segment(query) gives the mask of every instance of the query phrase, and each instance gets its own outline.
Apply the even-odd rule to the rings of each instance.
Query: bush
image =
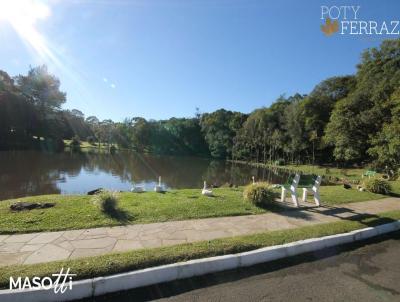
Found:
[[[101,191],[101,192],[93,197],[93,199],[94,203],[98,205],[101,209],[104,212],[110,214],[110,213],[114,213],[117,211],[118,205],[119,200],[118,195],[116,192],[108,191]]]
[[[70,145],[73,151],[74,150],[80,150],[81,141],[80,140],[79,136],[75,135],[72,139],[72,140],[70,144]]]
[[[275,200],[276,196],[276,194],[272,189],[268,183],[257,183],[255,184],[251,184],[245,187],[243,194],[245,200],[249,201],[254,204],[258,206],[261,205],[267,205],[271,203]]]
[[[279,159],[277,160],[273,163],[277,166],[281,166],[285,165],[285,163],[284,159]]]
[[[88,136],[87,139],[88,143],[94,146],[96,145],[96,140],[94,136]]]
[[[383,194],[389,194],[392,188],[391,187],[390,183],[385,180],[373,178],[371,179],[369,179],[364,182],[364,186],[366,190],[372,192],[372,193]]]

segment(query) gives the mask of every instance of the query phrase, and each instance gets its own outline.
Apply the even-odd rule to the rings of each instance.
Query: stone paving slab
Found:
[[[234,236],[245,235],[275,230],[296,228],[307,225],[330,222],[353,217],[362,214],[376,214],[382,212],[394,210],[400,210],[400,198],[386,198],[384,199],[333,206],[326,206],[316,207],[309,203],[301,203],[301,209],[288,209],[281,212],[256,215],[213,218],[145,224],[77,230],[9,235],[0,235],[0,266],[19,264],[29,264],[47,262],[58,260],[73,259],[104,254],[112,252],[121,252],[149,247],[165,246]],[[291,207],[291,203],[287,203],[282,206]]]

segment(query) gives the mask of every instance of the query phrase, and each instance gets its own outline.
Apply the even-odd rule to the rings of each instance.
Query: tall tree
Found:
[[[210,152],[213,157],[220,158],[224,158],[231,157],[233,144],[233,140],[238,130],[243,123],[246,117],[244,114],[238,112],[234,112],[223,109],[220,109],[212,113],[203,114],[201,118],[200,125],[206,141],[209,146]]]
[[[336,105],[326,129],[325,141],[334,146],[334,155],[337,160],[348,163],[362,162],[370,159],[368,149],[372,147],[376,141],[377,134],[381,132],[384,125],[391,122],[393,109],[393,103],[390,98],[394,92],[400,85],[400,39],[383,41],[379,48],[371,48],[363,53],[361,62],[358,66],[355,89],[344,99],[338,102]]]

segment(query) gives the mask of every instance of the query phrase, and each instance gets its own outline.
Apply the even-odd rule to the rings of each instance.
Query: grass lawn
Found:
[[[129,252],[109,254],[86,258],[29,265],[17,265],[0,267],[0,287],[5,288],[9,287],[9,277],[27,276],[29,277],[38,276],[40,277],[49,276],[53,273],[59,272],[61,267],[69,267],[72,273],[77,274],[74,280],[103,276],[150,267],[201,258],[242,252],[273,245],[283,244],[304,239],[320,237],[335,234],[348,232],[354,230],[390,222],[400,219],[400,211],[392,211],[372,217],[358,217],[357,220],[343,220],[336,222],[303,227],[295,229],[266,232],[258,234],[220,239],[187,244],[149,249],[134,250]]]
[[[324,176],[332,177],[336,177],[340,179],[355,180],[362,180],[362,174],[369,170],[366,168],[347,168],[349,169],[330,167],[314,165],[293,165],[289,164],[287,165],[277,166],[260,163],[248,163],[251,165],[263,167],[272,167],[280,169],[299,171],[303,172],[305,174],[314,174]],[[380,177],[383,175],[378,173],[377,172],[376,177]]]
[[[219,188],[213,190],[215,197],[202,196],[199,189],[174,190],[164,194],[152,192],[140,193],[125,192],[120,194],[119,211],[119,217],[111,217],[101,211],[92,201],[92,196],[82,195],[56,195],[36,196],[4,201],[0,201],[0,233],[10,233],[63,230],[68,229],[77,229],[126,224],[158,222],[173,220],[193,219],[198,218],[241,215],[262,213],[266,211],[242,200],[242,189]],[[43,202],[56,202],[56,207],[47,209],[38,209],[14,213],[9,211],[9,205],[16,200],[20,201]]]
[[[353,202],[360,202],[370,200],[376,200],[389,197],[384,195],[372,193],[367,191],[361,192],[354,188],[350,189],[346,189],[341,185],[336,185],[334,186],[320,186],[320,192],[322,205],[335,205],[348,203]],[[303,192],[301,188],[297,189],[298,198],[301,199]],[[307,200],[310,202],[314,203],[312,194],[309,193]],[[280,194],[281,190],[282,189],[276,188],[275,191]],[[289,191],[286,196],[290,197]]]
[[[390,183],[392,187],[392,192],[396,194],[400,195],[400,179],[399,179],[395,181],[391,181]]]
[[[355,168],[351,168],[347,169],[331,167],[326,167],[314,165],[285,165],[288,169],[298,170],[308,174],[324,175],[333,177],[337,177],[341,179],[357,180],[362,178],[362,174],[369,169]],[[381,176],[378,173],[377,176]]]
[[[341,204],[352,202],[359,202],[369,200],[374,200],[389,197],[384,195],[371,193],[372,192],[361,192],[354,188],[350,189],[345,189],[343,186],[340,185],[336,186],[320,186],[320,192],[322,204],[326,204],[330,205]],[[308,196],[308,200],[313,200],[313,197],[310,193]],[[302,190],[299,194],[300,197],[302,197]]]
[[[100,144],[96,142],[96,145],[93,145],[86,141],[81,141],[80,143],[80,147],[83,148],[94,148],[107,149],[108,151],[109,145],[108,145],[104,143],[100,143]],[[68,140],[64,139],[64,142],[65,146],[70,146],[70,144],[72,140]],[[114,144],[114,147],[118,149],[118,146]]]
[[[91,228],[103,226],[111,226],[127,224],[146,223],[212,217],[233,216],[265,213],[267,210],[253,205],[242,198],[242,188],[219,188],[213,190],[215,197],[202,196],[199,189],[173,190],[164,194],[152,192],[140,193],[132,193],[128,192],[120,193],[119,211],[115,215],[111,216],[104,213],[92,201],[93,196],[81,195],[49,195],[28,197],[2,201],[0,203],[0,234],[15,233],[20,233],[74,229]],[[355,190],[347,190],[340,186],[323,186],[321,190],[322,202],[330,205],[384,198],[384,196],[367,192],[359,192]],[[9,208],[10,204],[17,201],[38,202],[55,202],[56,206],[52,208],[18,212],[11,212]]]

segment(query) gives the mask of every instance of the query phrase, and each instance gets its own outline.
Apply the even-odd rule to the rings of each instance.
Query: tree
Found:
[[[347,96],[355,87],[356,81],[354,76],[343,76],[339,77],[333,77],[323,81],[315,87],[308,97],[305,97],[301,104],[302,110],[302,114],[304,118],[304,127],[308,137],[310,138],[314,162],[316,156],[321,162],[331,161],[332,147],[324,143],[322,139],[324,132],[336,103]]]
[[[60,82],[58,78],[48,72],[47,67],[44,65],[36,67],[30,69],[27,76],[23,76],[21,75],[16,77],[17,84],[21,92],[36,106],[43,112],[47,112],[56,109],[60,109],[61,105],[66,102],[66,94],[59,90],[60,86]]]
[[[375,160],[377,165],[381,167],[387,167],[393,170],[399,169],[400,163],[400,88],[396,90],[396,91],[391,98],[392,105],[392,116],[390,121],[383,124],[382,129],[377,135],[373,137],[371,141],[372,147],[367,151]]]
[[[201,128],[210,150],[211,156],[218,158],[223,158],[230,157],[232,153],[233,141],[234,137],[246,118],[242,113],[229,111],[221,109],[211,113],[203,114],[200,121]]]
[[[32,138],[35,132],[35,128],[37,123],[37,112],[33,105],[27,101],[27,99],[23,96],[15,85],[14,80],[5,72],[0,70],[0,149],[21,148],[25,148],[31,144]]]
[[[357,66],[358,70],[356,76],[356,86],[345,98],[337,103],[326,128],[325,141],[334,147],[333,154],[337,160],[348,163],[360,163],[364,161],[369,161],[371,152],[376,154],[379,147],[373,145],[380,141],[379,136],[383,134],[382,130],[384,126],[391,122],[394,103],[391,99],[392,94],[400,85],[400,39],[383,41],[380,48],[372,48],[365,51],[362,55],[362,62]],[[368,151],[371,147],[375,151]]]
[[[35,129],[35,135],[45,137],[58,137],[57,133],[52,130],[60,124],[60,117],[57,113],[61,106],[66,100],[66,94],[60,91],[60,80],[48,72],[47,67],[44,65],[30,69],[27,76],[20,75],[16,77],[17,88],[24,97],[35,107],[37,115],[37,121]]]

